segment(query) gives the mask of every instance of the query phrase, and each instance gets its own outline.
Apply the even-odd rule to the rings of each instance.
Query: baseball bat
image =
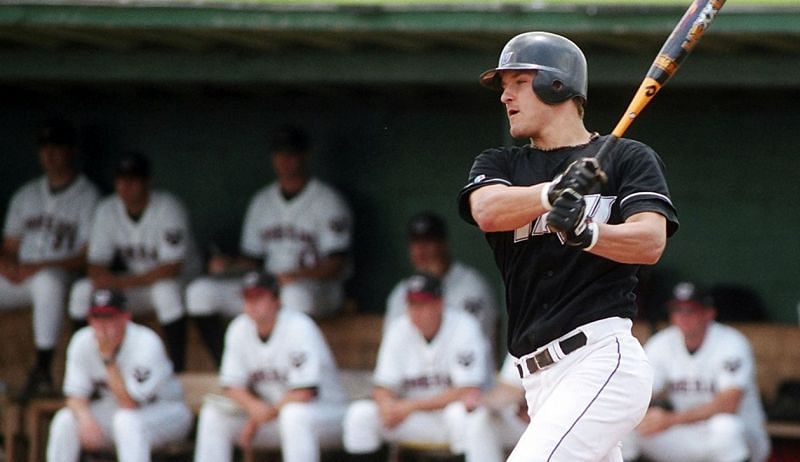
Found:
[[[634,96],[627,109],[608,138],[601,147],[596,156],[598,163],[602,160],[626,131],[641,111],[646,107],[659,91],[675,73],[680,65],[690,53],[724,4],[726,0],[694,0],[667,39],[649,69],[646,76]]]

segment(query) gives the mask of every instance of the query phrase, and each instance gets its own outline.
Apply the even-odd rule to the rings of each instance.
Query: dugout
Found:
[[[413,212],[431,208],[448,218],[454,254],[494,278],[500,295],[500,282],[480,233],[459,221],[454,202],[474,155],[484,148],[510,141],[497,95],[478,86],[477,74],[494,64],[505,40],[519,32],[538,29],[562,33],[577,42],[588,55],[590,80],[587,128],[610,132],[663,41],[690,2],[580,3],[549,2],[517,3],[324,2],[258,3],[71,0],[47,2],[0,2],[0,136],[3,152],[0,173],[0,211],[4,214],[13,190],[38,172],[32,132],[40,120],[53,113],[66,114],[80,126],[86,173],[108,190],[114,156],[123,150],[138,149],[153,157],[155,183],[178,194],[189,206],[199,243],[235,250],[246,203],[253,192],[272,178],[265,152],[268,130],[287,121],[303,124],[314,134],[316,174],[339,188],[352,203],[357,218],[353,294],[361,310],[379,312],[394,282],[409,271],[405,248],[405,221]],[[797,132],[800,128],[800,7],[795,2],[775,0],[767,3],[729,2],[680,71],[627,133],[652,145],[666,161],[671,188],[683,225],[656,269],[667,288],[677,279],[745,284],[763,295],[771,320],[795,323],[799,298],[800,250],[795,237],[800,218],[793,201],[800,196]]]

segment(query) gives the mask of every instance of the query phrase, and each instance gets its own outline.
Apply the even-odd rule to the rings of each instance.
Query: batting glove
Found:
[[[601,168],[597,158],[584,157],[571,163],[563,173],[558,175],[547,187],[543,188],[541,198],[541,203],[546,210],[552,210],[557,199],[561,196],[564,191],[570,189],[581,196],[586,195],[599,185],[607,181],[607,176]]]
[[[590,250],[596,243],[599,236],[597,225],[586,218],[586,205],[582,196],[570,189],[566,189],[556,201],[553,208],[547,215],[547,223],[550,228],[558,233],[567,245],[581,249]]]

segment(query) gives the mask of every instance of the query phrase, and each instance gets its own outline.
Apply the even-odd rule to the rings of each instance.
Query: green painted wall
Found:
[[[298,88],[172,88],[115,85],[95,87],[52,85],[40,88],[0,87],[4,109],[0,114],[0,133],[4,153],[0,171],[0,211],[4,212],[11,193],[37,170],[31,135],[39,120],[55,110],[73,116],[82,129],[85,170],[107,189],[114,156],[124,149],[138,149],[154,157],[156,184],[179,194],[189,205],[196,234],[205,248],[212,241],[225,249],[236,249],[243,211],[251,194],[272,178],[265,149],[269,129],[286,121],[301,123],[311,130],[317,146],[313,165],[319,176],[337,186],[353,204],[357,222],[355,258],[357,265],[352,290],[364,311],[380,311],[393,283],[410,270],[406,257],[404,230],[407,217],[424,208],[444,213],[449,222],[456,257],[480,267],[501,288],[481,233],[458,220],[454,199],[465,178],[473,156],[483,148],[506,141],[505,121],[495,95],[476,86],[441,87],[403,86],[361,88],[325,86]],[[666,161],[670,183],[682,224],[657,269],[664,287],[678,278],[691,278],[705,283],[736,282],[754,286],[766,300],[772,320],[796,323],[795,305],[800,298],[800,247],[795,236],[800,219],[794,200],[800,196],[796,135],[800,122],[796,90],[777,91],[692,89],[668,86],[628,133],[652,145]],[[591,89],[587,126],[607,133],[623,110],[634,89],[605,86]]]

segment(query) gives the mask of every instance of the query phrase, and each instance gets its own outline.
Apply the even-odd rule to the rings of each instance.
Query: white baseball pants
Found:
[[[17,309],[32,304],[33,308],[32,318],[35,346],[39,349],[54,349],[58,340],[63,320],[68,288],[71,282],[72,277],[70,273],[60,268],[47,268],[39,271],[26,280],[21,284],[13,284],[4,278],[0,276],[0,309]]]

